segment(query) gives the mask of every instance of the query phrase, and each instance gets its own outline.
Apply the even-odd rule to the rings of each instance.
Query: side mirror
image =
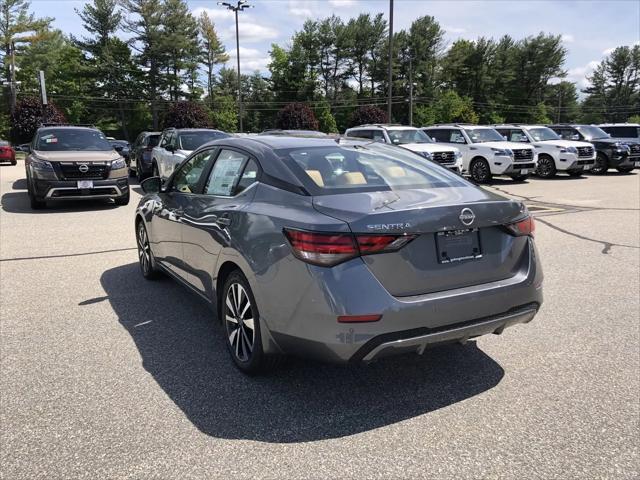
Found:
[[[124,147],[119,145],[114,147],[115,151],[119,152],[118,153],[122,152]]]
[[[397,139],[392,139],[392,143],[395,145],[398,145],[400,142],[400,140],[396,138]]]
[[[156,176],[157,177],[151,177],[144,180],[140,185],[143,191],[148,194],[151,193],[158,193],[161,191],[162,183],[161,178]]]
[[[570,139],[573,140],[580,140],[580,136],[577,134],[573,134],[575,135],[571,135]]]
[[[27,143],[19,145],[18,149],[23,152],[27,153],[27,154],[31,152],[31,148],[29,143]]]
[[[166,145],[165,149],[170,152],[173,153],[174,153],[176,149],[175,148],[173,145]]]

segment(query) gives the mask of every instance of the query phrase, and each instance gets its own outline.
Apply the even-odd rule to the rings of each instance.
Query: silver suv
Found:
[[[399,146],[418,154],[429,160],[434,161],[460,174],[462,173],[462,154],[458,148],[450,146],[438,145],[426,134],[416,127],[387,124],[370,124],[351,128],[346,130],[345,137],[371,139],[375,141]]]

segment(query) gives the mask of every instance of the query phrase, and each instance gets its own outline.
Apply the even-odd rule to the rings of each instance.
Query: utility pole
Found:
[[[557,119],[557,123],[560,123],[561,119],[561,109],[562,95],[563,91],[561,82],[558,85],[558,104]]]
[[[412,59],[411,52],[409,49],[409,125],[413,127],[413,89],[414,83],[413,85],[412,64]]]
[[[226,2],[218,2],[218,4],[227,8],[235,13],[236,39],[237,61],[237,91],[238,99],[239,121],[239,132],[243,133],[243,108],[241,86],[240,56],[239,43],[238,13],[243,11],[248,8],[253,8],[253,6],[248,4],[248,0],[237,0],[236,5]]]
[[[393,56],[393,20],[394,0],[390,0],[389,7],[389,37],[388,68],[388,107],[387,105],[388,122],[391,123],[392,121],[392,78]]]
[[[11,76],[10,83],[10,87],[11,105],[10,110],[12,118],[15,112],[17,99],[17,88],[15,74],[15,43],[12,39],[10,47],[11,49],[11,57],[10,70]]]

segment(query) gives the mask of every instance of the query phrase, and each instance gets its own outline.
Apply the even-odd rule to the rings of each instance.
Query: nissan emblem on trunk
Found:
[[[471,225],[474,221],[475,219],[475,215],[471,209],[467,208],[463,208],[459,216],[460,221],[466,226],[467,226]]]
[[[78,168],[81,173],[87,173],[89,169],[88,165],[86,164],[80,164]]]

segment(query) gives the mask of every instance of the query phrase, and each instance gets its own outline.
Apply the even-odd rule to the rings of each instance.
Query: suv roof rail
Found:
[[[372,123],[368,124],[363,124],[355,126],[349,128],[369,127],[373,126],[378,127],[399,126],[409,126],[407,125],[403,125],[399,123]]]
[[[85,124],[63,123],[54,123],[44,122],[39,125],[39,128],[46,127],[62,126],[71,127],[79,127],[96,128],[94,124]]]
[[[465,126],[482,127],[486,125],[478,125],[474,124],[466,123],[448,122],[450,123],[442,123],[431,125],[432,126],[446,126],[463,127]],[[429,127],[425,127],[423,128],[427,128]]]

